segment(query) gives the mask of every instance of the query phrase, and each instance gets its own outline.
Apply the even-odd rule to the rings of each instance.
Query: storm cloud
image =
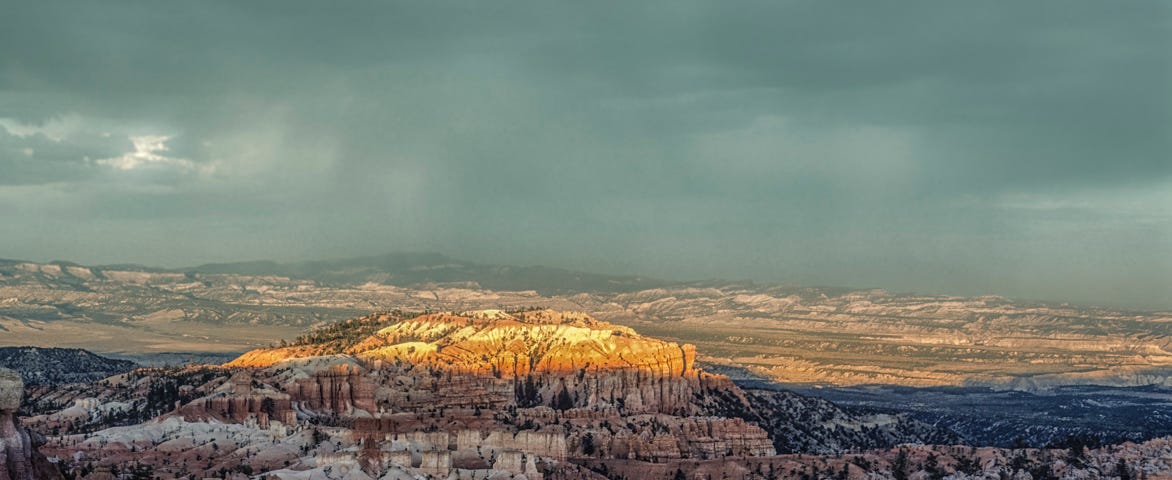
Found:
[[[484,262],[533,264],[684,279],[720,277],[942,293],[987,294],[1172,309],[1172,4],[1165,2],[690,2],[181,2],[115,2],[28,2],[5,9],[0,30],[0,257],[177,265],[262,258],[299,259],[426,250]]]

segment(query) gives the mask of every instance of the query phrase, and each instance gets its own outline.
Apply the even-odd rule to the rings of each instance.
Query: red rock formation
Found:
[[[182,406],[175,413],[189,420],[213,418],[223,421],[229,421],[239,423],[244,423],[250,420],[255,420],[260,427],[267,428],[272,420],[292,425],[296,423],[296,413],[293,409],[290,398],[286,395],[272,397],[259,395],[227,395],[201,398]]]
[[[567,395],[575,406],[597,408],[618,407],[627,412],[686,413],[701,376],[695,365],[695,349],[690,345],[680,345],[640,336],[631,329],[597,321],[584,314],[547,311],[536,311],[509,315],[503,313],[458,315],[444,314],[427,315],[391,325],[350,350],[355,354],[377,364],[404,363],[433,367],[447,372],[513,380],[515,389],[521,392],[520,402],[523,406],[534,402],[554,406]]]
[[[347,364],[331,366],[324,370],[315,372],[308,378],[299,378],[285,388],[294,400],[301,403],[303,407],[318,412],[332,412],[343,415],[353,414],[356,408],[370,412],[376,411],[374,396],[375,387],[368,372]]]
[[[387,393],[393,408],[408,409],[426,399],[422,406],[497,405],[501,402],[502,383],[484,379],[512,380],[513,390],[522,391],[520,406],[539,404],[561,407],[567,397],[578,407],[618,408],[625,412],[689,413],[692,396],[709,379],[695,367],[695,347],[640,336],[631,329],[599,321],[584,314],[540,310],[512,315],[499,312],[475,312],[467,314],[432,314],[400,321],[360,341],[346,351],[374,370],[426,368],[443,379],[432,386],[418,385]],[[348,414],[354,407],[374,412],[375,404],[366,401],[373,387],[363,375],[348,371],[337,371],[299,379],[286,390],[307,408]],[[303,346],[277,349],[261,349],[244,354],[227,366],[280,367],[312,348]],[[336,369],[356,368],[339,365]]]

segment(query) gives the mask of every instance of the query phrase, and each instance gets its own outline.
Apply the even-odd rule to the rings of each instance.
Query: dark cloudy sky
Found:
[[[673,2],[324,2],[26,2],[6,7],[0,22],[0,257],[92,263],[127,262],[175,266],[227,260],[324,258],[398,251],[435,251],[482,262],[544,265],[685,279],[719,277],[944,293],[1004,295],[1145,307],[1172,307],[1172,2],[1151,1]]]

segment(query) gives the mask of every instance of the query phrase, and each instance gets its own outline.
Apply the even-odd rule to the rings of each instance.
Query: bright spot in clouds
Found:
[[[187,170],[192,170],[195,166],[190,160],[165,156],[160,153],[169,151],[166,142],[173,137],[162,135],[148,135],[144,136],[129,136],[134,147],[134,151],[126,153],[118,157],[99,159],[96,163],[109,166],[121,170],[131,170],[148,165],[172,165]]]

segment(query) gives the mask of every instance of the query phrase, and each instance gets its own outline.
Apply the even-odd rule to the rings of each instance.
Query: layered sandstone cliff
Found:
[[[433,393],[447,389],[455,401],[507,391],[498,385],[513,384],[519,406],[619,408],[626,412],[689,413],[692,397],[704,383],[721,382],[695,368],[695,347],[640,336],[631,329],[602,322],[580,313],[541,310],[510,314],[498,311],[429,314],[395,323],[345,349],[345,353],[371,370],[429,368],[445,376],[441,381],[422,381],[433,384]],[[369,386],[357,375],[334,381],[327,375],[315,373],[288,392],[311,408],[327,408],[344,413],[353,407],[353,392],[365,393]],[[227,365],[231,367],[279,367],[292,364],[313,348],[299,346],[250,351]],[[451,391],[451,385],[467,385],[467,391]],[[341,405],[333,406],[329,398],[341,396]],[[426,394],[429,400],[444,401]]]

